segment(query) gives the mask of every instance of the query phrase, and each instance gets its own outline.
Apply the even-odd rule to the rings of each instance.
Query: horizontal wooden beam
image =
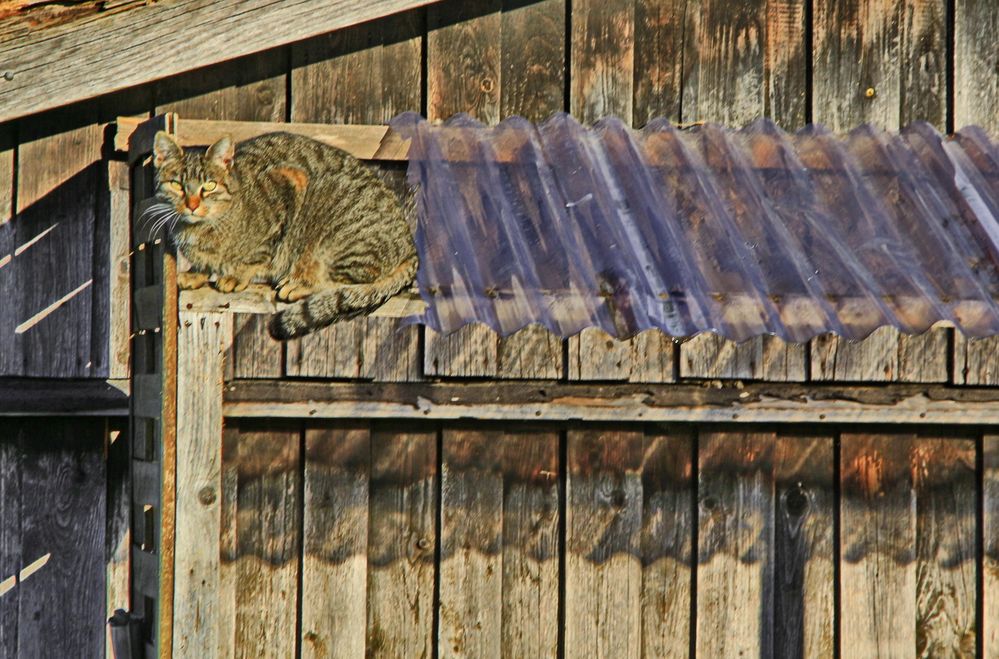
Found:
[[[129,407],[127,388],[123,391],[121,383],[94,379],[87,380],[0,378],[0,416],[75,415],[127,416]]]
[[[261,284],[253,284],[243,291],[236,293],[222,293],[209,286],[194,290],[181,291],[179,297],[179,307],[182,311],[203,312],[228,312],[272,314],[292,305],[276,301],[274,288]],[[371,316],[401,318],[422,314],[426,308],[426,304],[414,288],[396,295],[370,314]]]
[[[225,384],[224,415],[231,417],[472,419],[518,421],[696,422],[810,423],[825,424],[924,424],[979,425],[995,424],[999,418],[999,389],[957,389],[940,386],[899,385],[850,387],[769,383],[726,387],[692,385],[583,385],[556,383],[386,383],[368,384],[297,382],[285,380],[240,380]]]
[[[116,119],[115,150],[128,152],[129,162],[134,162],[151,153],[153,138],[157,130],[170,130],[183,147],[207,147],[225,135],[239,141],[269,132],[282,131],[301,134],[342,149],[357,158],[364,160],[406,161],[410,142],[384,125],[336,125],[326,124],[199,120],[185,119],[174,114],[166,114],[143,120],[127,117],[120,117]]]
[[[0,75],[0,122],[46,110],[279,46],[431,3],[427,0],[286,0],[279,2],[271,0],[165,0],[160,2],[129,5],[125,11],[95,11],[80,19],[39,25],[12,17],[0,23],[0,43],[4,44]],[[166,55],[173,49],[180,55]]]

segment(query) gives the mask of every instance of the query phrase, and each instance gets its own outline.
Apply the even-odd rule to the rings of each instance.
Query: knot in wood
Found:
[[[785,508],[788,514],[795,517],[800,517],[807,511],[809,504],[809,496],[800,483],[792,486],[784,493],[784,502]]]
[[[492,79],[487,77],[482,79],[480,85],[480,89],[485,93],[492,93],[495,87],[494,81]]]
[[[198,493],[198,498],[199,502],[206,506],[213,504],[216,500],[216,494],[214,488],[210,486],[203,486]]]
[[[428,550],[431,546],[431,542],[426,537],[422,537],[417,540],[416,545],[419,550],[424,551]]]

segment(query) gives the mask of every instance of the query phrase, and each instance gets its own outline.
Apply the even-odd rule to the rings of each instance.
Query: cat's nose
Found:
[[[191,196],[186,198],[186,205],[189,210],[196,210],[199,206],[201,200],[199,196]]]

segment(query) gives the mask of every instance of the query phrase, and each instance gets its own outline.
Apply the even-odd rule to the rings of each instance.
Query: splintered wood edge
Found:
[[[243,291],[236,293],[222,293],[208,286],[199,289],[180,291],[179,306],[181,310],[199,312],[227,312],[271,314],[293,305],[276,301],[274,289],[262,284],[254,284]],[[376,317],[403,318],[421,314],[426,310],[426,304],[414,288],[396,295],[369,315]]]
[[[171,112],[148,119],[140,119],[132,117],[117,117],[117,129],[114,140],[115,150],[128,153],[129,162],[133,163],[151,152],[155,133],[170,126],[181,145],[188,147],[207,147],[225,135],[239,141],[269,132],[282,131],[304,135],[341,149],[361,160],[406,161],[410,142],[385,125],[370,125],[358,124],[348,125],[200,120],[182,119]]]

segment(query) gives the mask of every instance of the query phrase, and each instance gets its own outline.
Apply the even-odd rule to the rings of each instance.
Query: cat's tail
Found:
[[[301,336],[338,321],[350,319],[373,311],[413,281],[418,267],[418,258],[414,255],[383,277],[370,283],[337,285],[333,288],[320,290],[273,316],[269,325],[269,332],[274,339],[287,340]]]

